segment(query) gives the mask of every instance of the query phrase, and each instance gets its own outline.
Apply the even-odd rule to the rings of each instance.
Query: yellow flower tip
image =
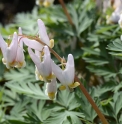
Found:
[[[36,5],[43,5],[43,1],[41,0],[36,0]]]
[[[25,67],[26,64],[25,61],[23,62],[18,62],[16,66],[14,67],[19,68]]]
[[[49,94],[48,92],[48,96],[52,101],[55,97],[55,92],[50,92]]]
[[[41,53],[40,57],[44,56],[44,51],[41,51]],[[41,59],[42,59],[42,58],[41,57]]]
[[[39,79],[42,81],[44,81],[43,77],[40,75],[39,74]]]
[[[53,74],[48,75],[50,76],[45,77],[45,79],[49,84],[51,80],[51,79],[55,78],[55,75]]]
[[[46,1],[42,4],[46,7],[48,7],[52,4],[50,2]]]
[[[62,85],[59,87],[59,90],[65,90],[66,88],[66,86]]]
[[[65,62],[64,56],[61,60],[62,70],[64,70],[65,69],[64,64],[64,60]]]
[[[79,82],[75,82],[69,85],[70,88],[75,88],[79,86],[81,84]]]
[[[53,48],[54,46],[54,39],[51,39],[50,42],[50,48]]]
[[[7,64],[11,67],[14,67],[16,65],[16,61],[12,61],[14,62],[9,63]]]
[[[6,61],[3,57],[2,60],[3,64],[6,64]]]

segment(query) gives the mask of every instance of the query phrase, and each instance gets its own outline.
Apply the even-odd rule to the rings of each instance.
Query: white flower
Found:
[[[23,51],[23,43],[19,41],[20,37],[21,36],[18,36],[16,32],[13,34],[13,38],[11,44],[9,45],[5,42],[1,35],[0,36],[0,44],[3,55],[3,59],[2,60],[4,64],[5,64],[7,68],[14,67],[21,68],[19,67],[24,67],[26,64]],[[19,35],[22,35],[22,31],[20,27],[19,30]]]
[[[66,89],[66,87],[73,88],[77,87],[79,84],[78,82],[74,82],[75,71],[74,66],[74,59],[71,53],[70,55],[69,53],[68,58],[66,65],[66,68],[63,70],[52,61],[52,70],[55,75],[62,84],[63,85],[59,88],[63,90],[64,89]]]
[[[110,17],[107,17],[107,23],[118,23],[118,22],[120,18],[120,16],[122,12],[122,1],[121,3],[115,10]]]
[[[42,60],[35,54],[34,53],[31,49],[32,48],[28,48],[28,52],[29,52],[31,58],[35,64],[39,73],[43,78],[46,82],[47,81],[51,79],[52,79],[52,73],[51,60],[49,48],[46,46],[44,46],[44,53],[43,60]]]
[[[46,84],[46,88],[45,92],[52,101],[56,96],[57,90],[57,85],[56,78],[53,78],[50,83],[48,83]]]
[[[39,32],[40,40],[52,48],[54,45],[54,40],[52,38],[50,41],[46,31],[46,28],[42,20],[40,19],[37,20],[37,21],[39,29]]]
[[[52,5],[54,1],[55,0],[36,0],[36,4],[38,5],[42,5],[46,7],[48,7]]]
[[[0,36],[0,44],[3,55],[3,59],[2,60],[4,64],[5,64],[7,68],[14,67],[16,64],[16,58],[18,43],[18,37],[16,31],[13,36],[13,38],[11,44],[9,45],[5,42],[1,35]]]

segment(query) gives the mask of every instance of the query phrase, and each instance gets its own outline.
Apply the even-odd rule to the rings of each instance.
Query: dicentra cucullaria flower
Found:
[[[42,5],[46,7],[48,7],[52,5],[54,1],[55,0],[36,0],[36,4],[38,5]]]
[[[46,28],[42,20],[40,19],[37,20],[37,21],[39,29],[39,34],[40,40],[50,47],[53,48],[54,44],[54,40],[52,38],[50,41],[46,31]]]
[[[120,16],[122,12],[122,1],[120,0],[120,2],[117,6],[116,4],[116,7],[114,11],[111,15],[112,16],[107,16],[107,23],[118,23],[118,22],[120,18]]]
[[[3,59],[2,60],[4,64],[5,64],[7,68],[14,67],[21,68],[19,67],[24,67],[25,65],[24,55],[23,50],[23,43],[19,42],[19,40],[20,36],[19,38],[17,34],[16,31],[13,35],[12,41],[10,45],[5,42],[1,35],[0,36],[0,47],[2,51],[3,55]],[[19,34],[22,33],[21,28],[19,28]]]
[[[52,72],[51,61],[50,52],[47,46],[44,46],[44,50],[43,53],[44,51],[44,56],[40,58],[30,49],[32,48],[28,48],[28,51],[31,58],[35,64],[39,73],[43,78],[45,82],[50,82],[50,80],[51,80],[53,76]]]
[[[72,54],[69,54],[68,57],[65,69],[63,70],[57,65],[52,61],[51,62],[52,66],[52,70],[53,72],[61,83],[63,85],[59,88],[62,90],[66,89],[67,88],[74,88],[80,85],[79,84],[78,82],[74,82],[75,71],[74,64],[74,59]]]
[[[49,47],[52,48],[54,45],[54,41],[52,38],[50,41],[46,31],[46,28],[42,20],[40,19],[37,20],[37,21],[39,29],[39,38],[32,37],[26,36],[22,34],[22,30],[20,27],[17,35],[16,31],[13,35],[12,42],[9,44],[7,44],[4,40],[0,34],[0,47],[2,51],[3,55],[3,59],[2,60],[4,64],[5,64],[7,68],[13,67],[20,68],[25,66],[26,64],[25,60],[23,47],[23,43],[28,47],[28,51],[31,58],[35,65],[36,69],[35,73],[36,75],[36,79],[39,79],[44,81],[45,83],[46,81],[46,89],[45,91],[48,96],[50,99],[54,99],[56,97],[57,91],[57,86],[56,77],[62,84],[60,88],[61,90],[73,88],[77,87],[79,84],[78,82],[74,82],[75,71],[74,64],[74,59],[72,54],[69,54],[68,57],[67,62],[64,66],[64,63],[61,65],[66,67],[64,68],[66,69],[62,69],[57,65],[55,64],[51,58]],[[39,40],[40,38],[40,42],[38,42]],[[38,41],[35,40],[37,39]],[[43,42],[42,44],[40,43]]]
[[[45,92],[48,96],[49,98],[53,100],[56,96],[57,90],[57,85],[56,78],[53,78],[50,83],[48,83],[46,84],[46,88]]]

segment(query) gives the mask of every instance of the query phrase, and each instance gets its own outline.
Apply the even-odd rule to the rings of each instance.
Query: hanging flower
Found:
[[[48,81],[52,79],[53,76],[52,73],[51,60],[49,48],[46,46],[44,46],[44,55],[42,59],[44,60],[42,60],[35,54],[34,53],[31,49],[32,48],[28,48],[28,52],[29,52],[31,58],[35,64],[39,73],[39,75],[41,75],[43,77],[44,81],[48,82]]]
[[[2,60],[4,64],[5,64],[7,68],[14,67],[18,68],[23,67],[26,65],[26,64],[23,51],[23,43],[21,42],[19,42],[20,36],[17,35],[16,31],[13,35],[13,38],[11,44],[9,45],[5,42],[1,35],[0,36],[0,44],[3,55],[3,59]],[[19,29],[19,33],[18,34],[21,35],[22,35],[22,31],[20,27]]]
[[[42,5],[46,7],[48,7],[52,5],[54,1],[55,0],[36,0],[36,4],[39,5],[41,5],[42,7]]]
[[[38,22],[39,32],[40,40],[46,44],[50,47],[53,48],[54,44],[54,40],[52,38],[50,41],[46,31],[46,28],[42,20],[40,19],[38,19],[37,24]]]
[[[0,36],[0,44],[3,55],[3,59],[2,60],[4,64],[5,64],[7,68],[14,67],[16,64],[16,58],[18,43],[18,37],[16,31],[13,36],[13,38],[11,44],[9,45],[5,42],[1,35]]]
[[[46,88],[45,92],[52,101],[56,96],[57,90],[57,85],[56,78],[53,78],[50,83],[48,83],[46,84]]]
[[[122,12],[122,1],[120,1],[120,5],[119,3],[117,7],[117,4],[115,8],[116,8],[115,11],[110,15],[112,16],[107,16],[107,21],[108,25],[110,23],[118,23],[118,22],[120,18],[120,16]]]
[[[55,75],[62,84],[63,85],[59,88],[62,90],[68,88],[66,87],[73,88],[74,88],[80,85],[79,84],[78,82],[74,82],[75,71],[74,66],[74,59],[71,53],[70,55],[69,53],[68,58],[66,65],[66,68],[63,70],[52,61],[51,63],[52,65],[52,70]]]

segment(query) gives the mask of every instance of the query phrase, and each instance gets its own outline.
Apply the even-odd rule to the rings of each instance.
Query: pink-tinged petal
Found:
[[[21,39],[22,38],[22,36],[18,36],[18,43],[19,43],[19,46],[23,48],[23,41]],[[22,35],[22,30],[21,27],[18,28],[18,35]],[[21,40],[21,41],[20,40]]]
[[[52,70],[52,71],[60,82],[64,85],[64,78],[62,72],[63,74],[63,70],[59,67],[51,60]]]
[[[69,65],[74,67],[74,58],[72,54],[69,54],[68,57],[66,66]]]
[[[17,53],[18,41],[18,37],[16,31],[13,36],[13,37],[12,41],[10,45],[7,49],[7,54],[6,52],[7,59],[8,64],[9,63],[13,63],[15,61]]]
[[[22,40],[24,43],[24,44],[33,49],[40,51],[42,51],[43,45],[42,45],[38,42],[36,40],[32,40],[27,38],[22,38]],[[20,40],[20,42],[21,42],[21,41]]]
[[[23,49],[21,46],[18,46],[16,59],[17,65],[16,67],[24,67],[26,63],[25,60]]]
[[[41,56],[41,52],[37,50],[35,50],[35,54],[40,58]]]
[[[70,72],[66,72],[69,73],[70,73],[70,80],[73,79],[74,79],[75,71],[74,62],[74,58],[72,54],[69,54],[68,57],[66,65],[66,70]]]
[[[36,66],[40,74],[41,76],[42,74],[41,68],[42,70],[42,68],[40,64],[41,64],[41,62],[38,56],[36,56],[32,50],[30,50],[32,49],[28,47],[28,51],[30,56],[32,60]]]
[[[4,59],[6,60],[6,55],[7,45],[3,38],[2,37],[0,33],[0,48],[1,48]]]
[[[65,85],[68,85],[74,82],[74,74],[72,69],[74,68],[70,68],[70,66],[64,70],[63,73],[63,74]]]
[[[57,91],[57,85],[56,78],[55,78],[51,80],[51,82],[46,84],[46,89],[45,92],[47,96],[48,94],[48,96],[51,100],[55,99]]]
[[[57,90],[57,85],[56,78],[55,78],[51,80],[51,82],[46,84],[46,88],[48,93],[54,92],[55,94]]]
[[[46,28],[42,20],[40,19],[39,18],[37,22],[38,24],[39,30],[39,34],[41,41],[45,43],[49,46],[50,42],[49,38],[46,31]]]
[[[42,63],[44,71],[43,69],[43,72],[46,77],[47,76],[48,76],[52,73],[51,60],[49,48],[46,46],[44,46],[44,58]]]
[[[64,69],[63,74],[64,80],[66,85],[72,84],[74,81],[75,72],[74,65],[74,58],[72,54],[69,54],[68,57],[65,70]]]

